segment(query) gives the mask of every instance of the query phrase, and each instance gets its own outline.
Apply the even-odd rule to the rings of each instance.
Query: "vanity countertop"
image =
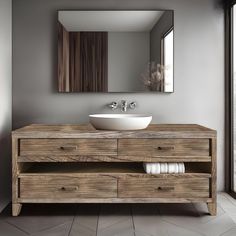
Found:
[[[149,125],[146,129],[133,131],[117,131],[97,130],[90,124],[60,124],[56,125],[42,124],[33,124],[12,131],[12,135],[17,138],[17,137],[26,138],[212,138],[216,137],[216,131],[197,124],[153,124]]]

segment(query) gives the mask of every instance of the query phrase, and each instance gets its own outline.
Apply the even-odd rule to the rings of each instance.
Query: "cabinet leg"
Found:
[[[18,216],[20,213],[22,208],[22,204],[17,204],[19,203],[15,204],[17,203],[12,203],[12,216]]]
[[[215,216],[216,216],[217,212],[217,203],[215,202],[211,203],[207,203],[208,210],[210,214],[210,215]]]

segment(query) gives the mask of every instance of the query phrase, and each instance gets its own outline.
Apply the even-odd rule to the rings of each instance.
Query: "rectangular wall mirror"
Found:
[[[59,92],[167,92],[169,93],[174,91],[174,54],[173,50],[174,38],[174,14],[172,10],[158,11],[160,10],[148,11],[144,10],[100,11],[70,11],[64,10],[58,12],[58,86]]]

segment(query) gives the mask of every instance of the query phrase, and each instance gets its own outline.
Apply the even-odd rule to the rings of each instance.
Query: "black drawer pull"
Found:
[[[159,187],[155,189],[158,191],[170,191],[176,189],[173,187],[167,186],[165,187]]]
[[[68,151],[72,151],[77,149],[77,146],[61,146],[60,149],[63,150]]]
[[[158,145],[157,150],[174,150],[175,148],[175,146],[159,146]]]
[[[62,191],[66,191],[64,192],[69,191],[74,191],[78,190],[78,186],[69,186],[65,187],[61,187],[60,190]]]

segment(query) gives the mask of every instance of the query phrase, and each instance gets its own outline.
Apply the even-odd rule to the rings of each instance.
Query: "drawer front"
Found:
[[[117,197],[117,179],[110,177],[102,177],[97,178],[93,177],[77,177],[55,176],[42,176],[35,175],[37,176],[32,176],[22,177],[20,180],[20,197],[23,199],[55,199],[94,198],[112,198]]]
[[[209,198],[209,178],[184,178],[166,179],[152,178],[140,178],[130,177],[128,178],[121,178],[118,183],[118,197],[123,198],[160,198],[164,197],[169,198]]]
[[[162,156],[209,156],[209,139],[118,139],[118,155],[135,156],[151,156],[155,157]]]
[[[20,155],[76,155],[117,155],[117,139],[20,139]]]

